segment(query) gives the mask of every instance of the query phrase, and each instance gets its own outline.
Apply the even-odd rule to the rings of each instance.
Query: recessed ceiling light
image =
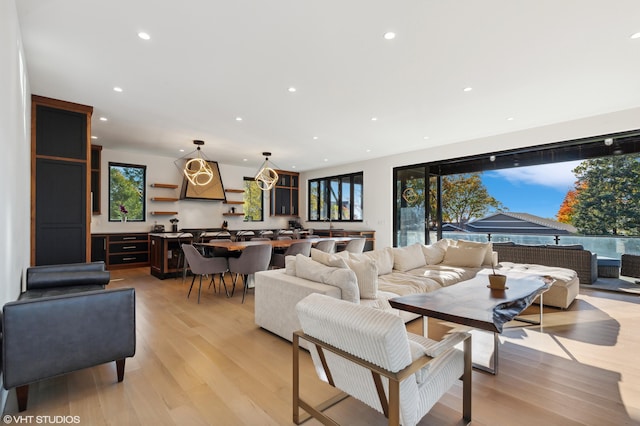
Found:
[[[295,169],[297,167],[294,165],[292,165],[292,169]]]
[[[93,135],[92,134],[91,139],[96,140],[98,139],[98,137]]]
[[[630,36],[631,39],[640,39],[640,32],[638,32]]]
[[[397,35],[393,32],[387,32],[384,34],[384,38],[387,40],[391,40],[395,38],[396,36]]]
[[[373,117],[372,116],[371,121],[376,121],[379,119],[377,117]]]
[[[179,149],[179,152],[183,152],[186,150],[182,149]]]
[[[428,140],[429,138],[429,136],[424,136],[423,138],[424,140]]]
[[[508,119],[507,117],[507,121],[512,121],[515,119],[513,117],[509,117]]]
[[[320,138],[317,136],[313,136],[313,140],[317,140]]]
[[[249,160],[247,158],[242,158],[244,159],[241,161],[245,162]]]
[[[116,92],[123,92],[123,89],[120,87],[117,86],[112,89]]]
[[[99,120],[101,121],[105,121],[105,122],[109,120],[105,117],[100,117]]]
[[[139,32],[138,35],[138,37],[144,40],[150,40],[150,38],[151,38],[149,34],[145,32]]]
[[[371,149],[366,149],[365,151],[366,153],[370,153],[371,151]]]
[[[289,92],[293,93],[297,91],[298,90],[294,87],[289,87],[288,90]]]
[[[327,162],[328,162],[328,159],[326,158],[322,161]]]
[[[242,117],[236,117],[235,120],[238,121],[242,121],[243,120]]]
[[[462,90],[465,92],[469,92],[473,90],[473,88],[471,87],[466,87]]]

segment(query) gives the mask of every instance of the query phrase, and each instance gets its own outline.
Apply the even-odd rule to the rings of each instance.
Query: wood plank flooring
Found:
[[[242,305],[240,291],[231,299],[204,287],[200,305],[195,294],[186,299],[189,283],[176,279],[159,280],[149,275],[148,268],[113,271],[111,287],[135,287],[137,302],[137,351],[135,357],[127,360],[124,383],[117,383],[114,362],[31,385],[28,409],[22,416],[78,416],[83,425],[291,425],[291,344],[257,327],[253,320],[253,292]],[[567,311],[545,308],[544,328],[536,326],[508,328],[501,337],[500,370],[497,376],[473,371],[473,425],[640,425],[640,296],[582,289],[579,297]],[[424,425],[461,425],[461,385],[455,385],[419,424]],[[387,422],[382,415],[354,400],[348,399],[328,411],[339,423],[347,425],[383,425]],[[303,357],[302,393],[310,400],[318,402],[333,394],[333,390],[316,379],[307,353]],[[431,336],[446,333],[448,326],[432,319],[429,324]],[[4,413],[18,415],[13,390]],[[407,326],[413,332],[420,333],[421,321],[414,321]],[[535,315],[537,307],[527,312]]]

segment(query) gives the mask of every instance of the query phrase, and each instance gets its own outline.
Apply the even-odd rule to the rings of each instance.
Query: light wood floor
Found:
[[[150,276],[147,269],[112,271],[112,287],[135,287],[137,302],[137,353],[127,361],[124,383],[117,383],[114,362],[31,385],[27,416],[78,416],[83,425],[237,425],[291,425],[291,344],[255,326],[253,319],[253,293],[241,304],[241,292],[230,299],[206,289],[198,306],[194,293],[187,301],[188,284],[175,279],[159,280]],[[476,370],[473,374],[473,425],[640,425],[640,297],[581,289],[581,294],[568,311],[545,308],[545,327],[509,328],[501,337],[500,370],[496,377]],[[422,421],[421,425],[461,425],[461,386],[456,385]],[[384,425],[384,416],[356,401],[349,399],[330,410],[335,419],[345,425]],[[307,353],[303,357],[303,392],[311,401],[322,401],[334,391],[316,379]],[[5,413],[17,414],[15,394],[11,392]],[[446,328],[431,319],[430,333],[442,333]],[[420,332],[419,320],[408,325],[411,331]]]

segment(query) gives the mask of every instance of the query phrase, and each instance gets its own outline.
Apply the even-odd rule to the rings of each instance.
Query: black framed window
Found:
[[[308,221],[324,221],[329,220],[343,222],[357,222],[363,220],[363,172],[313,179],[309,180],[308,185]]]
[[[254,178],[250,177],[244,177],[244,193],[243,202],[244,200],[243,210],[245,215],[244,218],[245,221],[264,221],[264,193],[257,184]]]
[[[120,163],[109,162],[109,221],[136,221],[141,222],[146,220],[146,207],[145,203],[146,195],[146,166]]]

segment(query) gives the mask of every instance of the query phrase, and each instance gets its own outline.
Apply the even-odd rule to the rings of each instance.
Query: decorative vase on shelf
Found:
[[[121,216],[121,221],[123,222],[127,222],[127,217],[125,216]]]

